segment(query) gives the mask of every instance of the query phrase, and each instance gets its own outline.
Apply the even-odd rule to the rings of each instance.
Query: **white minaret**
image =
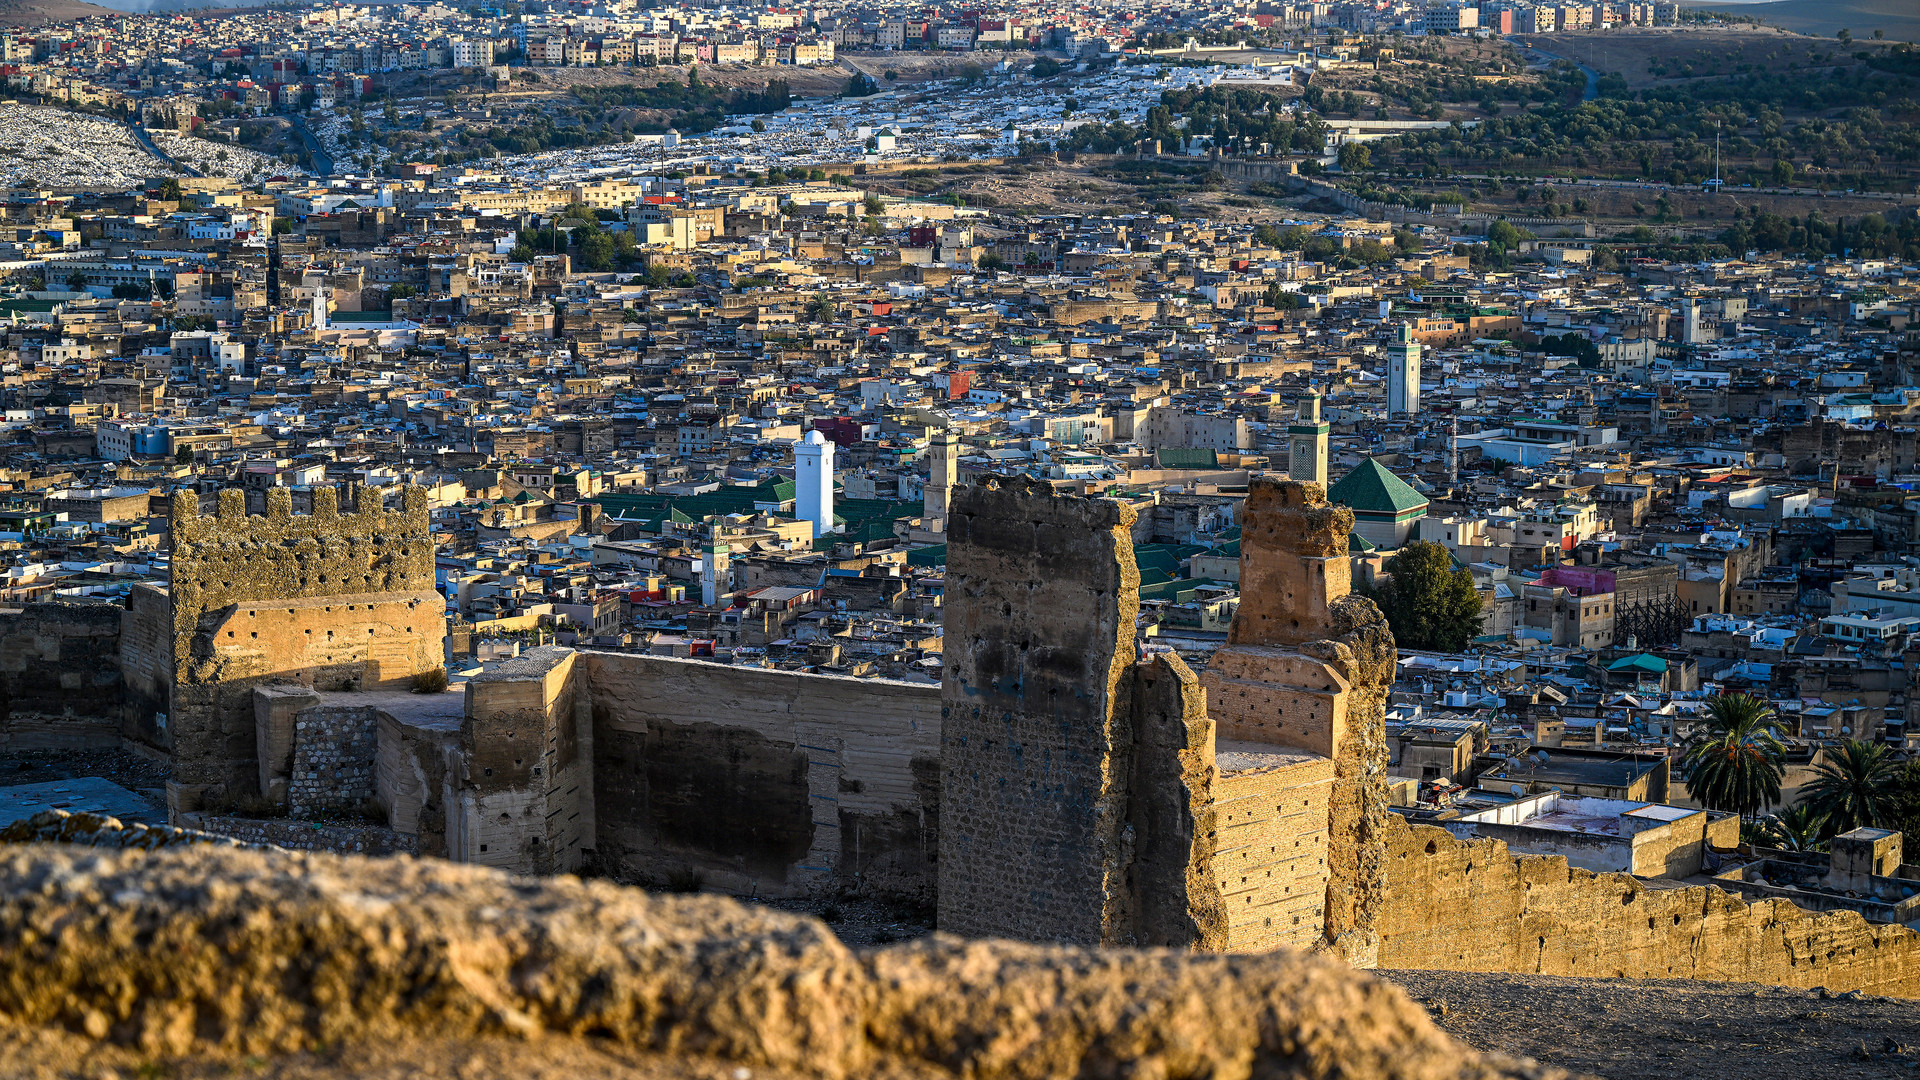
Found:
[[[703,548],[702,580],[702,604],[709,607],[717,606],[723,597],[730,592],[730,544],[716,534],[708,538]]]
[[[958,479],[958,438],[952,431],[943,429],[933,435],[930,441],[928,455],[928,479],[923,491],[923,508],[922,523],[925,530],[943,532],[950,494]]]
[[[1413,339],[1411,324],[1403,321],[1397,329],[1396,339],[1388,345],[1387,408],[1388,416],[1401,415],[1414,416],[1420,412],[1420,374],[1422,345]]]
[[[835,445],[817,430],[812,430],[795,448],[796,482],[796,517],[813,522],[815,540],[833,531],[833,486]]]
[[[1294,481],[1319,483],[1325,485],[1329,483],[1328,469],[1330,425],[1321,418],[1321,394],[1316,390],[1311,389],[1300,401],[1295,422],[1287,427],[1290,449],[1288,475]]]
[[[325,287],[319,287],[314,290],[312,305],[312,328],[315,333],[326,331],[329,327],[329,318],[327,293]]]

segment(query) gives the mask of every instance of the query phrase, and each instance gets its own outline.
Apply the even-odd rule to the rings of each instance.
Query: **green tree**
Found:
[[[1815,769],[1815,777],[1802,788],[1801,803],[1825,819],[1828,836],[1863,827],[1887,827],[1897,816],[1899,767],[1887,746],[1849,738],[1837,747],[1828,749]]]
[[[1766,821],[1763,832],[1766,842],[1775,847],[1795,851],[1811,851],[1822,847],[1826,817],[1803,802],[1778,812]]]
[[[837,306],[830,297],[823,293],[816,293],[809,300],[805,306],[805,313],[810,321],[822,323],[830,322],[837,311]]]
[[[175,463],[178,465],[192,465],[194,462],[194,452],[191,446],[183,445],[176,450],[175,457]]]
[[[612,238],[605,232],[597,229],[586,232],[579,242],[582,266],[589,272],[604,272],[614,269],[615,250]]]
[[[166,178],[161,183],[159,190],[159,200],[170,202],[178,202],[182,197],[182,191],[178,180],[174,178]]]
[[[1772,178],[1776,185],[1785,185],[1791,183],[1794,175],[1794,168],[1791,162],[1783,158],[1779,158],[1774,161],[1771,172]]]
[[[1707,701],[1705,715],[1695,732],[1686,740],[1680,763],[1691,796],[1709,809],[1738,812],[1744,820],[1779,801],[1784,748],[1775,729],[1773,708],[1763,699],[1738,693],[1717,695]]]
[[[1388,578],[1373,593],[1389,623],[1398,644],[1407,648],[1451,652],[1460,652],[1481,629],[1482,601],[1469,570],[1455,565],[1450,553],[1440,544],[1414,540],[1403,547],[1383,565]]]
[[[1007,268],[1006,260],[996,253],[989,252],[982,256],[976,265],[978,269],[985,272],[996,273]]]
[[[1338,162],[1342,172],[1358,172],[1368,170],[1371,165],[1371,152],[1364,144],[1350,142],[1342,145],[1338,153]]]

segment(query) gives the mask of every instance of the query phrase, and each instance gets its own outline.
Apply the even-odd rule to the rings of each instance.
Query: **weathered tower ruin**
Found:
[[[1327,505],[1320,485],[1260,479],[1250,493],[1243,535],[1243,599],[1229,642],[1200,679],[1171,654],[1143,658],[1135,633],[1139,581],[1131,550],[1132,509],[1114,501],[1056,497],[1043,484],[990,483],[959,488],[950,517],[942,733],[942,822],[938,863],[940,926],[952,932],[1093,944],[1156,944],[1220,950],[1331,946],[1360,963],[1373,956],[1371,913],[1379,896],[1383,837],[1384,699],[1395,666],[1392,638],[1373,603],[1350,595],[1346,549],[1351,513]]]

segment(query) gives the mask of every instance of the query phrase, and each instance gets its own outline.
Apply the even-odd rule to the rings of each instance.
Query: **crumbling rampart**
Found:
[[[1920,934],[1899,925],[1869,923],[1854,912],[1809,913],[1785,901],[1746,902],[1716,887],[1652,888],[1625,874],[1597,874],[1570,866],[1563,856],[1513,856],[1499,840],[1461,841],[1439,827],[1409,825],[1395,817],[1387,824],[1386,896],[1374,922],[1380,936],[1379,965],[1388,968],[1530,973],[1568,976],[1736,981],[1920,998]]]
[[[1353,525],[1351,510],[1329,505],[1320,484],[1258,478],[1250,485],[1242,531],[1241,599],[1228,638],[1201,679],[1223,748],[1233,740],[1242,767],[1223,771],[1222,796],[1230,801],[1232,830],[1221,842],[1235,857],[1224,867],[1234,949],[1331,944],[1356,963],[1369,964],[1375,935],[1372,922],[1382,891],[1383,828],[1390,813],[1381,777],[1387,762],[1383,707],[1398,663],[1392,634],[1373,602],[1352,594],[1347,541]],[[1272,752],[1282,747],[1312,756],[1290,759]]]
[[[35,603],[0,615],[0,746],[13,750],[118,745],[125,732],[127,709],[118,646],[124,612],[118,606],[99,604]]]
[[[624,880],[663,884],[678,874],[696,873],[707,885],[747,895],[782,896],[845,891],[929,904],[934,900],[934,859],[939,820],[939,692],[927,685],[715,665],[692,660],[584,651],[579,679],[590,701],[597,854],[601,865]]]

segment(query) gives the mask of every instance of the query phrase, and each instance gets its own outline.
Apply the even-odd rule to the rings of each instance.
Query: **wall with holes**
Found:
[[[1379,966],[1387,968],[1533,973],[1562,976],[1680,979],[1748,982],[1910,997],[1920,996],[1920,935],[1899,925],[1871,924],[1854,912],[1811,913],[1784,901],[1746,902],[1714,886],[1654,890],[1624,874],[1601,874],[1570,867],[1564,856],[1513,856],[1500,840],[1461,841],[1438,827],[1409,825],[1396,817],[1388,830],[1386,902],[1378,914]]]

